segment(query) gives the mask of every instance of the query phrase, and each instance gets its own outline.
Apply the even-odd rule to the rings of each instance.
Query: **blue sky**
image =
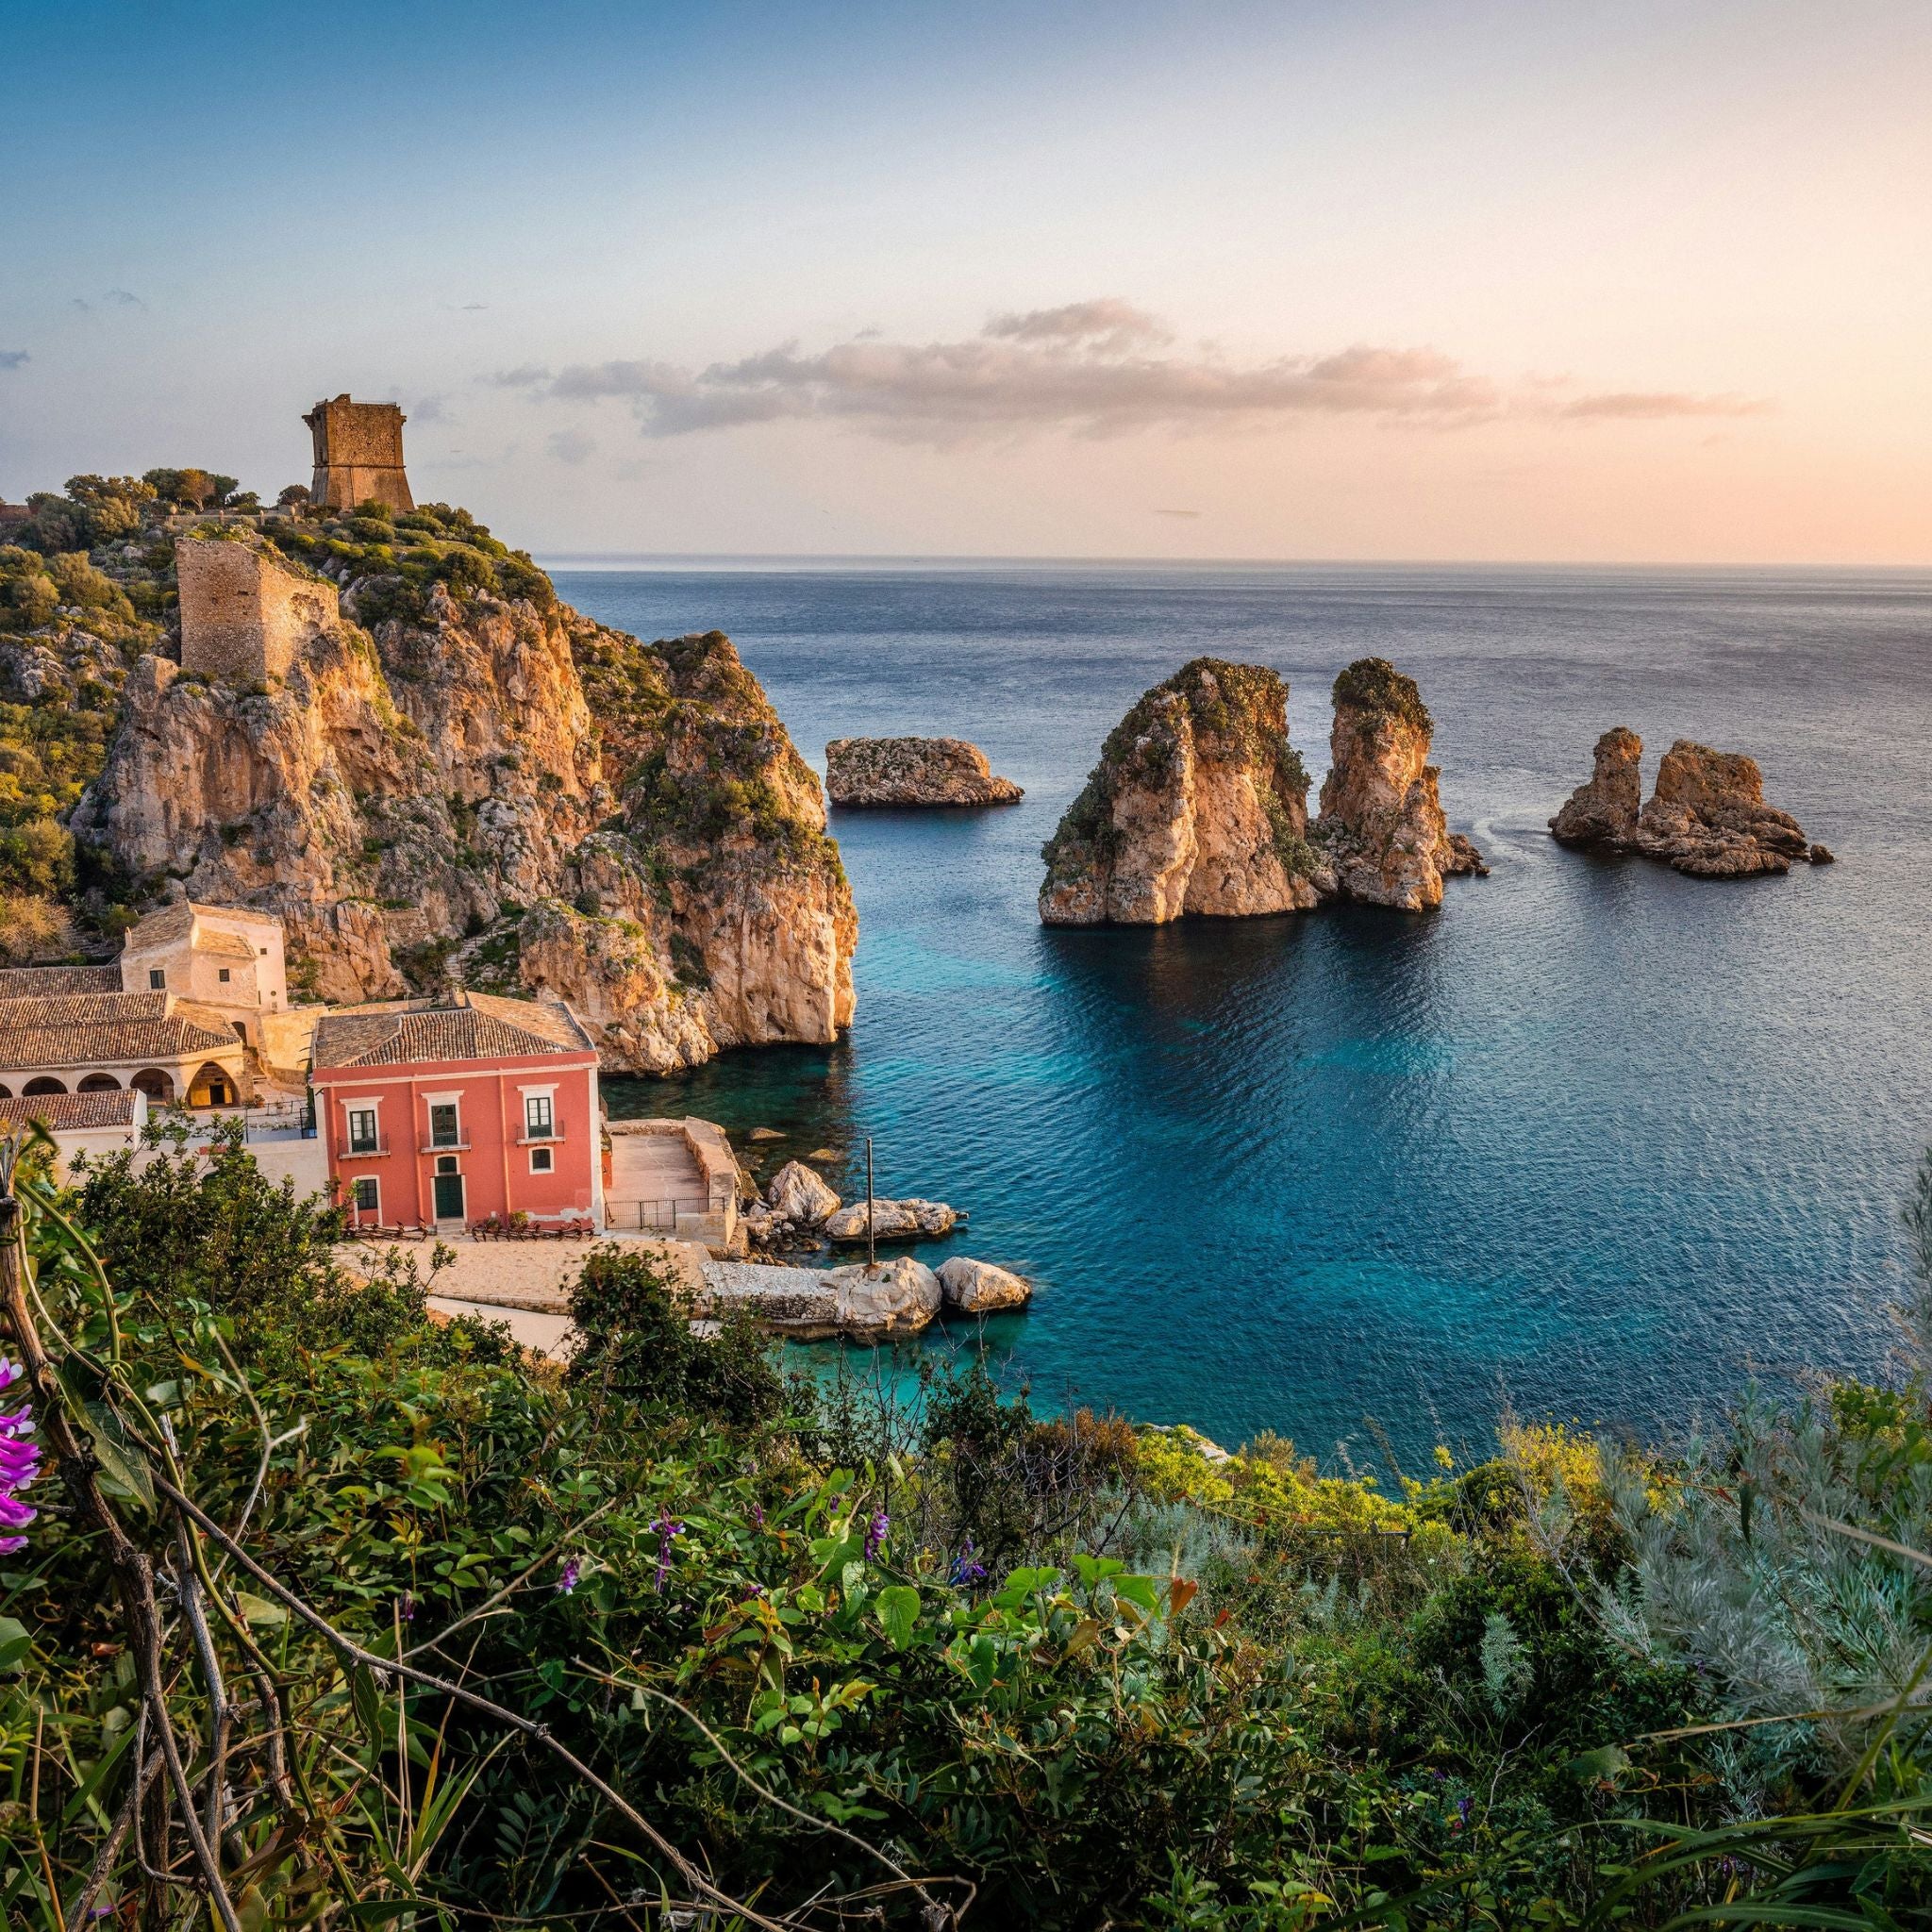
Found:
[[[325,392],[403,400],[417,493],[459,502],[539,550],[1632,558],[1931,562],[1932,8],[1902,4],[1475,4],[989,6],[34,6],[0,0],[0,495],[57,485],[71,471],[201,461],[269,491],[306,474],[301,411]]]

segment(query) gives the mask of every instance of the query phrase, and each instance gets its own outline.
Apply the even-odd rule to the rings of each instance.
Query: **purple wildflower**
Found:
[[[1457,1807],[1460,1825],[1465,1828],[1469,1825],[1473,1810],[1473,1802],[1469,1796],[1463,1795],[1457,1800]]]
[[[874,1514],[867,1526],[864,1541],[863,1554],[865,1560],[870,1561],[875,1557],[887,1536],[890,1526],[890,1519],[887,1513],[882,1509]]]
[[[765,1513],[760,1506],[757,1501],[753,1501],[750,1506],[750,1513],[751,1519],[755,1525],[760,1529],[765,1526]]]
[[[984,1580],[988,1574],[986,1568],[975,1559],[974,1543],[969,1537],[965,1541],[959,1553],[953,1560],[950,1571],[950,1582],[956,1586],[965,1586]]]
[[[397,1601],[397,1610],[400,1621],[407,1624],[414,1622],[417,1606],[412,1592],[405,1591]]]
[[[659,1537],[659,1547],[654,1587],[656,1593],[662,1593],[671,1570],[673,1546],[675,1540],[685,1533],[686,1525],[680,1521],[669,1517],[667,1512],[662,1512],[651,1526]]]
[[[578,1558],[571,1556],[563,1564],[554,1587],[558,1593],[567,1595],[573,1593],[581,1577],[581,1566]]]
[[[0,1530],[19,1531],[34,1521],[38,1511],[19,1500],[19,1492],[31,1486],[41,1472],[42,1449],[28,1439],[35,1425],[25,1406],[0,1415]],[[0,1356],[0,1389],[10,1387],[23,1374],[19,1366]],[[0,1535],[0,1554],[11,1554],[26,1546],[25,1535]]]

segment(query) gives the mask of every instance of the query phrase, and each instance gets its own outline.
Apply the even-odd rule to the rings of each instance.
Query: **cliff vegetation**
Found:
[[[0,1566],[0,1907],[18,1925],[624,1924],[962,1925],[1274,1932],[1312,1927],[1906,1926],[1932,1910],[1926,1704],[1932,1536],[1932,1167],[1917,1195],[1913,1362],[1891,1383],[1749,1399],[1707,1440],[1660,1457],[1551,1428],[1510,1428],[1488,1459],[1332,1475],[1271,1436],[1227,1457],[1192,1432],[1036,1409],[973,1363],[929,1372],[916,1406],[853,1382],[787,1386],[747,1330],[697,1341],[642,1257],[606,1250],[577,1291],[584,1352],[568,1373],[522,1358],[498,1331],[429,1323],[408,1267],[359,1289],[332,1260],[333,1218],[265,1184],[240,1145],[197,1161],[162,1146],[145,1166],[113,1158],[67,1195],[22,1174],[32,1299],[7,1247],[9,1352],[33,1367],[8,1400],[31,1409],[48,1466],[0,1465],[19,1540]]]

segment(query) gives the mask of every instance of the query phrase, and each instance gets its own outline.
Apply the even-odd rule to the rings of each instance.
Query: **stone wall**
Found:
[[[312,501],[338,509],[350,509],[372,498],[396,512],[415,508],[405,473],[402,438],[403,412],[396,404],[357,404],[346,393],[320,402],[302,419],[312,430],[314,449]]]
[[[181,537],[175,546],[180,608],[182,669],[220,682],[243,687],[281,680],[297,655],[317,633],[340,622],[338,594],[333,585],[293,572],[245,541]]]

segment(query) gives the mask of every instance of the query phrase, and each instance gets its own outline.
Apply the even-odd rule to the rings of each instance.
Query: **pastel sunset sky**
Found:
[[[1465,0],[758,4],[59,5],[0,1],[0,494],[14,500],[75,473],[199,462],[269,493],[308,474],[302,411],[325,393],[402,401],[417,496],[460,503],[537,552],[1932,563],[1932,7],[1920,0]]]

